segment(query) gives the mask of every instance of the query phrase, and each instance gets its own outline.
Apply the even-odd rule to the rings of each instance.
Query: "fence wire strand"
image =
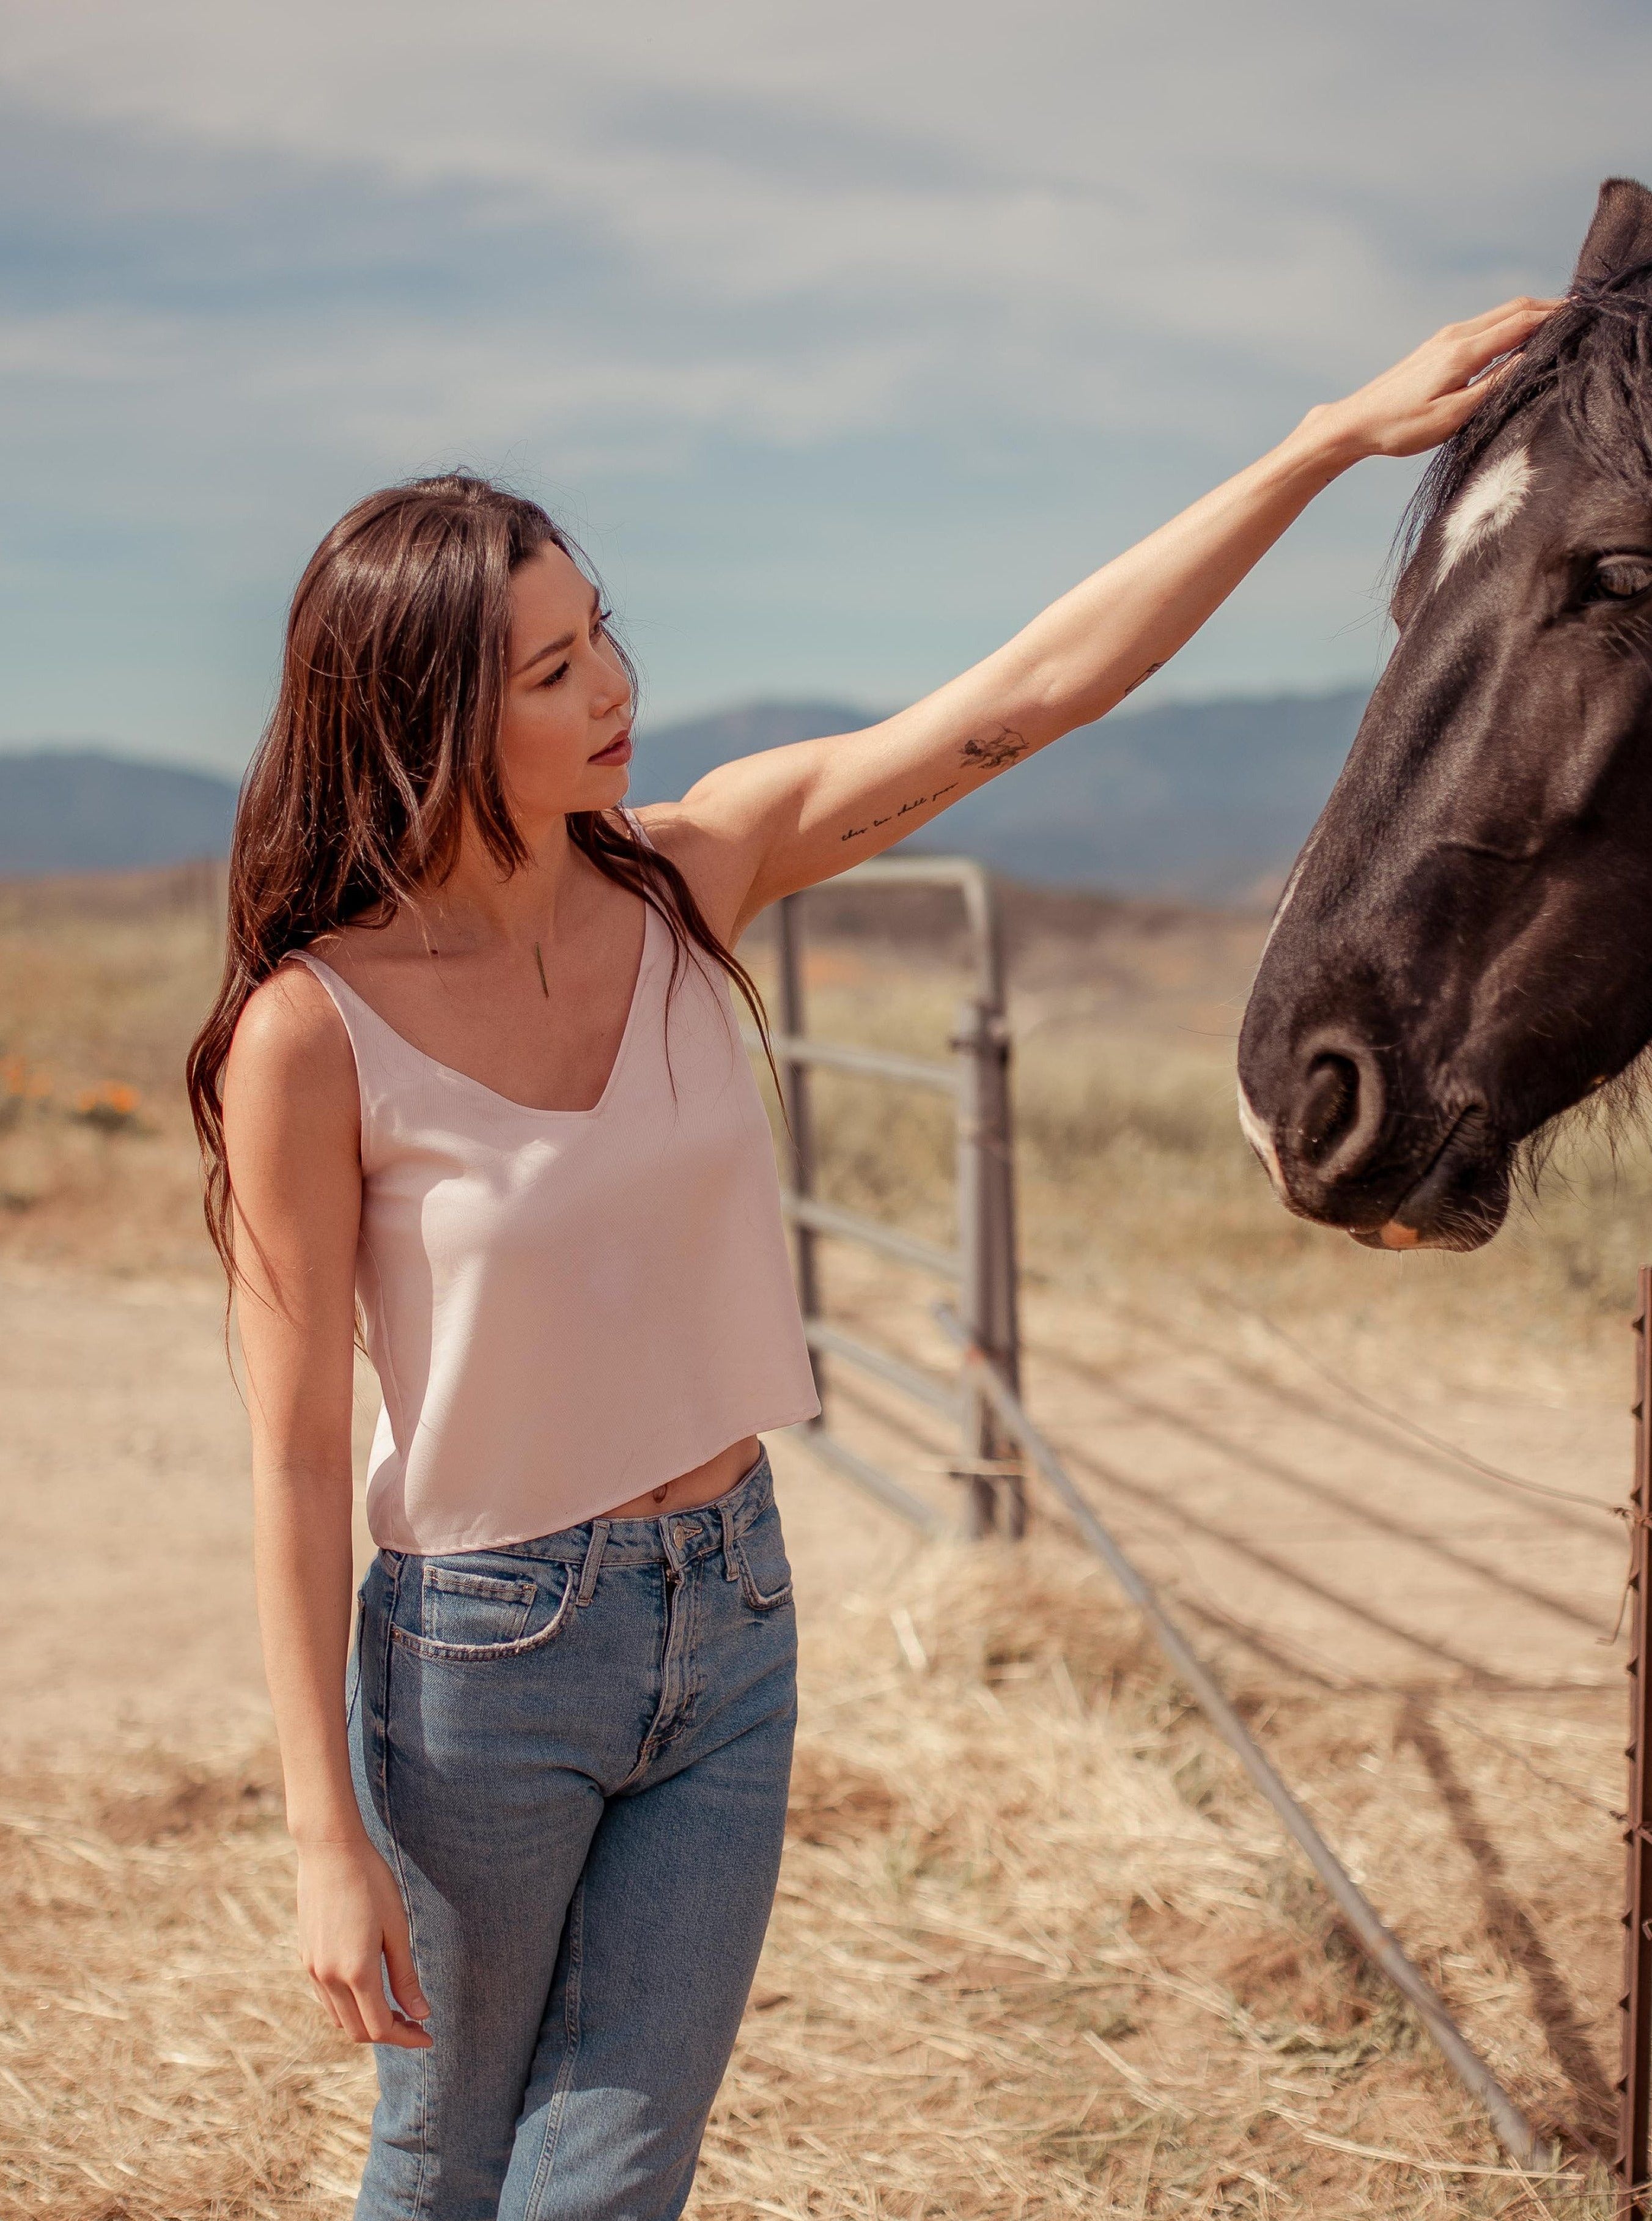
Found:
[[[1631,1516],[1628,1505],[1609,1505],[1585,1492],[1539,1482],[1488,1463],[1359,1388],[1264,1313],[1225,1292],[1223,1300],[1244,1312],[1342,1395],[1388,1423],[1486,1479],[1520,1492],[1583,1506],[1604,1517],[1626,1522]]]

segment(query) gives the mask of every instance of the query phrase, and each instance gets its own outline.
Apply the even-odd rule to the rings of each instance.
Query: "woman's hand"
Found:
[[[429,2048],[433,2038],[420,2024],[431,2011],[416,1976],[405,1910],[394,1876],[365,1836],[354,1840],[310,1840],[299,1843],[297,1911],[300,1953],[321,2000],[335,2024],[356,2043],[383,2043],[406,2048]],[[400,2011],[393,2010],[384,1993],[384,1968]]]
[[[1311,411],[1303,428],[1323,434],[1353,461],[1370,454],[1404,458],[1439,444],[1461,427],[1485,397],[1487,387],[1500,372],[1482,376],[1499,357],[1520,346],[1562,302],[1520,297],[1468,321],[1445,326],[1393,366],[1343,400]]]

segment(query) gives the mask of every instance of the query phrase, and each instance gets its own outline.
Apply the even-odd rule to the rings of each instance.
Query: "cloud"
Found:
[[[235,751],[255,724],[283,585],[336,508],[376,479],[466,458],[570,497],[645,602],[660,699],[674,707],[767,684],[900,694],[932,682],[1112,547],[1445,316],[1564,276],[1599,175],[1636,160],[1652,22],[1612,0],[1333,10],[1294,0],[1145,10],[1120,2],[848,0],[633,0],[622,14],[524,0],[285,0],[282,9],[226,9],[216,0],[12,0],[0,73],[0,259],[11,309],[0,358],[9,575],[16,589],[12,719]],[[1335,496],[1179,668],[1183,684],[1339,677],[1368,660],[1360,613],[1401,487],[1392,476]],[[71,648],[88,624],[111,650]]]

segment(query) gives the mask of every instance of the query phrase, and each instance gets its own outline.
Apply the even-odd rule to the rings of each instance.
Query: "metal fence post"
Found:
[[[1009,1066],[1010,1038],[999,974],[995,995],[980,994],[961,1007],[952,1045],[961,1056],[963,1073],[958,1130],[958,1209],[962,1314],[972,1338],[1015,1388],[1019,1387],[1019,1350]],[[1025,1531],[1025,1486],[1020,1473],[993,1471],[1017,1458],[1020,1447],[1004,1430],[986,1398],[971,1384],[966,1390],[963,1447],[970,1492],[970,1531],[979,1537],[999,1524],[1016,1540]],[[995,950],[990,971],[998,972]]]
[[[1616,2165],[1620,2184],[1620,2215],[1642,2215],[1652,2206],[1652,1679],[1648,1673],[1647,1630],[1652,1506],[1652,1268],[1643,1267],[1639,1274],[1636,1349],[1635,1467],[1631,1498],[1630,1641],[1628,1669],[1630,1701],[1626,1863],[1624,2011],[1619,2133]]]
[[[782,1047],[779,1054],[784,1110],[790,1132],[791,1192],[806,1200],[814,1194],[816,1161],[808,1067],[802,1058]],[[800,1042],[807,1031],[798,896],[784,897],[776,909],[780,1030],[788,1042]],[[800,1308],[804,1319],[816,1318],[820,1311],[816,1233],[809,1225],[794,1220],[792,1227],[796,1280]],[[810,1349],[810,1358],[823,1408],[823,1363],[819,1351]]]
[[[944,888],[961,897],[968,919],[974,981],[946,1061],[856,1044],[815,1040],[807,1035],[802,897],[786,897],[775,907],[778,1026],[771,1039],[790,1136],[783,1151],[783,1207],[792,1230],[798,1293],[817,1386],[825,1399],[825,1358],[877,1380],[944,1417],[963,1436],[952,1473],[967,1485],[968,1531],[979,1536],[998,1526],[1012,1538],[1023,1533],[1027,1510],[1019,1448],[967,1376],[951,1383],[888,1348],[851,1334],[823,1315],[818,1243],[823,1240],[852,1242],[954,1287],[976,1340],[1010,1380],[1019,1381],[1019,1354],[1009,1038],[1000,923],[991,876],[979,862],[965,858],[916,857],[873,859],[845,877],[859,885]],[[817,1192],[820,1168],[808,1078],[813,1065],[940,1092],[957,1106],[958,1243],[954,1248],[823,1200]],[[949,1523],[883,1468],[838,1437],[822,1414],[810,1429],[810,1448],[918,1527],[944,1532]],[[760,1048],[759,1035],[747,1031],[748,1048]]]

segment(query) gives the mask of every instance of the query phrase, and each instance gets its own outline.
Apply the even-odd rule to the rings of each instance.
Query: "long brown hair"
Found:
[[[291,954],[344,923],[386,924],[399,905],[452,873],[467,816],[489,854],[508,873],[529,860],[503,785],[497,744],[508,672],[511,572],[543,547],[554,545],[591,575],[582,552],[540,506],[467,473],[454,473],[387,488],[357,503],[327,535],[305,568],[291,604],[278,698],[243,784],[230,850],[226,960],[218,996],[189,1053],[186,1083],[204,1167],[207,1229],[228,1273],[235,1279],[233,1199],[223,1136],[222,1081],[236,1024],[253,992]],[[642,841],[618,811],[569,813],[568,836],[598,871],[647,902],[672,932],[673,973],[694,950],[710,959],[739,990],[767,1040],[762,1004],[752,978],[706,921],[676,865]],[[635,670],[618,648],[635,694]]]

